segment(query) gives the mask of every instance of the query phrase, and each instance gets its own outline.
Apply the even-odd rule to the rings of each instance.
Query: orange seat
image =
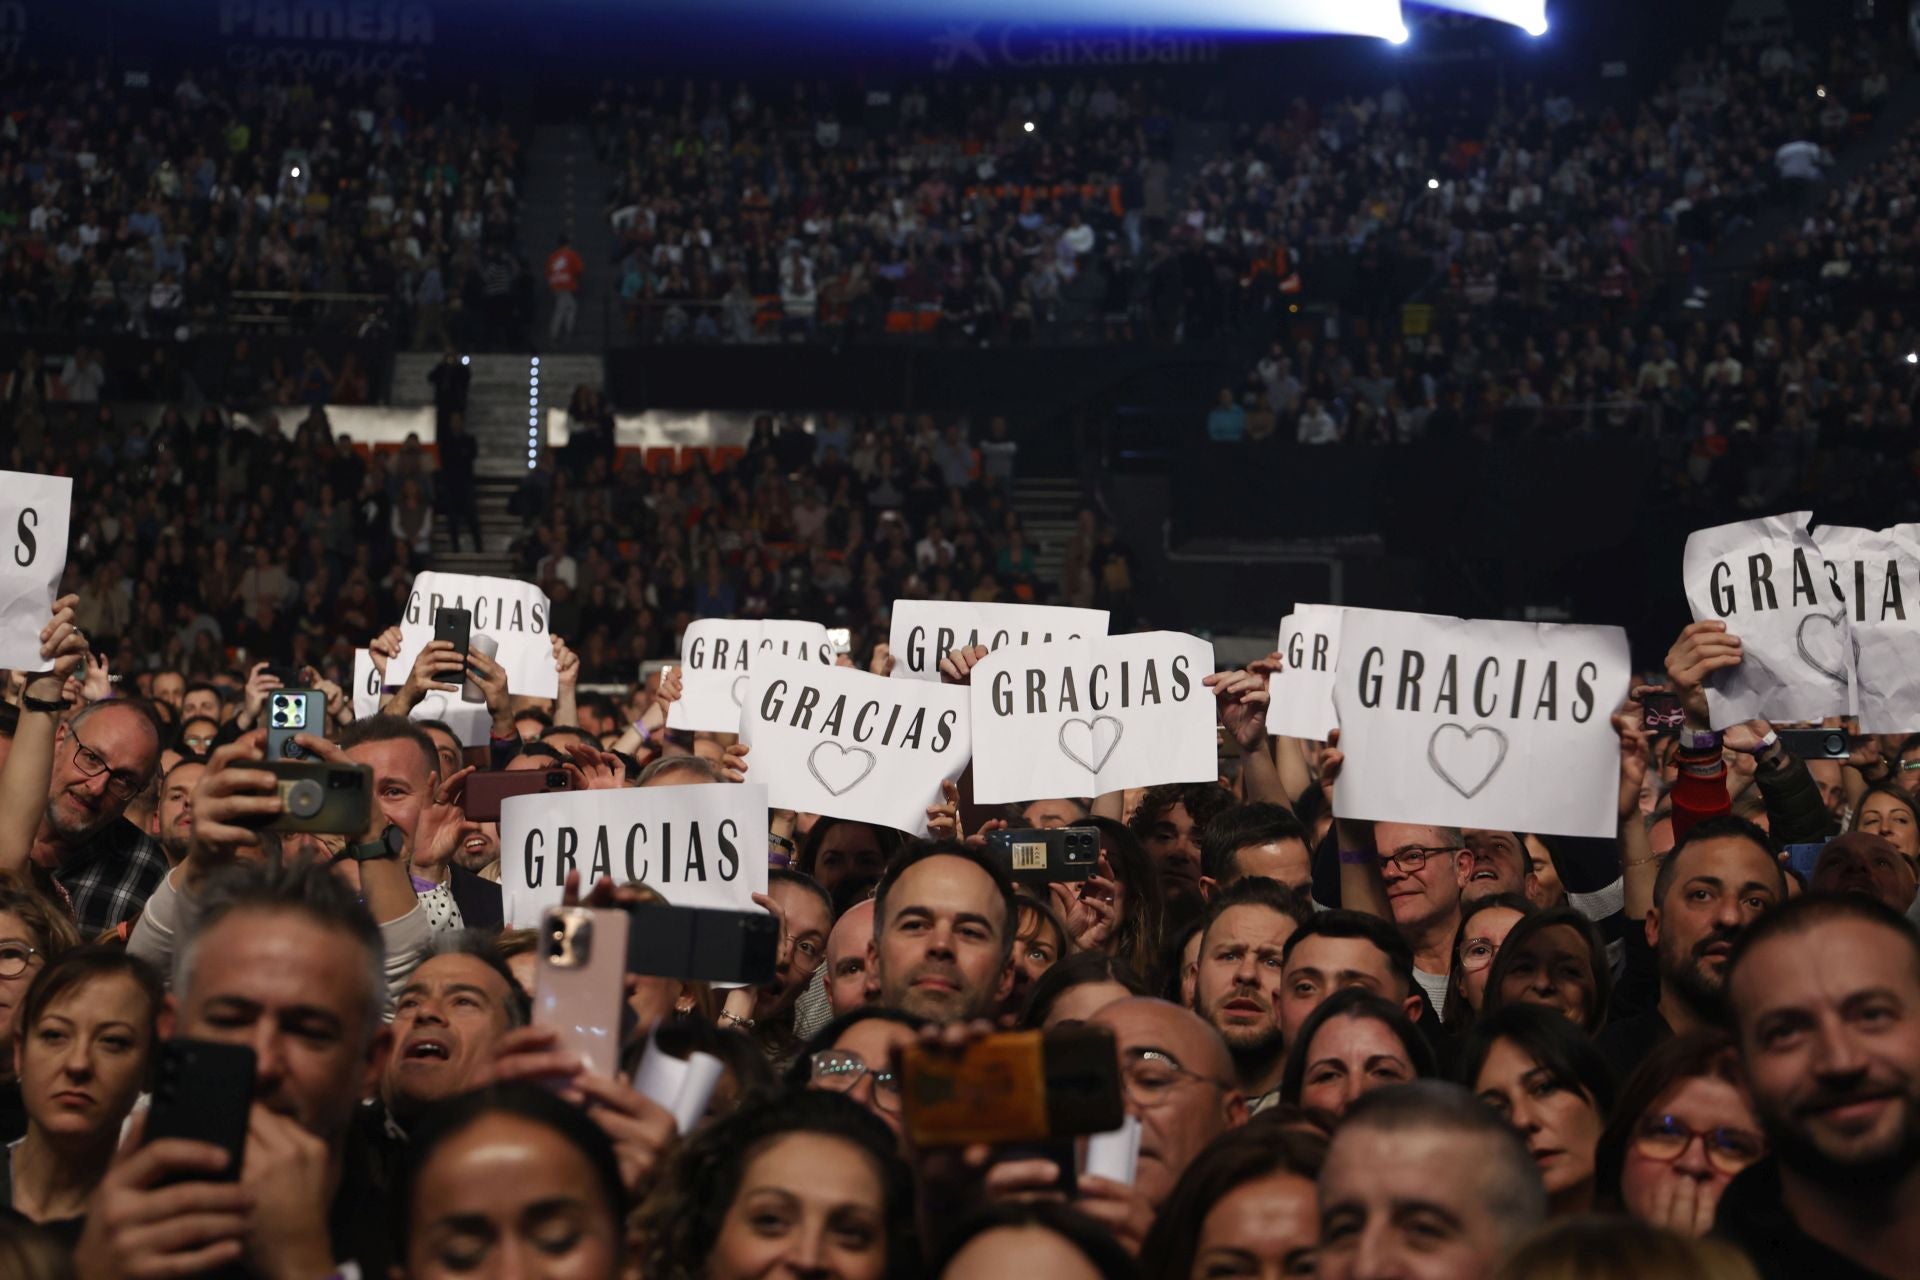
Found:
[[[709,468],[716,472],[729,470],[745,457],[746,451],[743,446],[714,446],[710,451]]]

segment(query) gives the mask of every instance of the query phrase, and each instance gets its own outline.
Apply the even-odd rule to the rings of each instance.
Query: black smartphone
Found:
[[[1791,754],[1803,760],[1846,760],[1851,750],[1847,734],[1843,730],[1829,729],[1790,729],[1776,731],[1780,745]]]
[[[1643,728],[1654,733],[1680,729],[1684,722],[1684,709],[1678,694],[1664,691],[1649,691],[1642,696]]]
[[[292,740],[301,733],[323,738],[326,733],[325,695],[316,689],[283,688],[268,692],[266,710],[266,759],[302,761],[313,759],[312,753]]]
[[[143,1133],[144,1143],[163,1138],[181,1138],[210,1143],[229,1153],[229,1164],[210,1180],[237,1181],[242,1167],[256,1068],[255,1053],[249,1046],[175,1038],[161,1043],[155,1070],[152,1098]]]
[[[317,761],[269,760],[256,765],[245,761],[245,767],[257,767],[275,775],[282,806],[281,813],[262,822],[236,820],[237,824],[275,832],[356,835],[367,830],[372,816],[372,768],[366,765],[338,765]]]
[[[1101,850],[1099,833],[1091,828],[1070,828],[1000,830],[988,833],[986,843],[987,855],[999,862],[1017,883],[1036,884],[1082,881],[1096,873]]]
[[[464,661],[468,653],[471,634],[471,612],[463,608],[443,606],[434,615],[434,639],[451,642]]]
[[[642,903],[626,908],[629,915],[627,972],[639,974],[740,985],[761,985],[772,979],[779,942],[778,921],[764,912],[685,907],[662,903]]]

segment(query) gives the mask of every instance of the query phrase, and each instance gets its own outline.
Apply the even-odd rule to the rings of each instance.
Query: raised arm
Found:
[[[0,771],[0,876],[24,878],[31,850],[43,817],[51,777],[57,729],[66,707],[64,691],[68,678],[78,671],[88,651],[87,639],[73,624],[77,595],[58,599],[40,638],[40,654],[48,668],[27,677],[12,746]]]

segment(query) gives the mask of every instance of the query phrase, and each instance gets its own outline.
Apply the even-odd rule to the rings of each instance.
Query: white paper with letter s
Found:
[[[560,904],[566,873],[578,869],[583,892],[600,877],[645,883],[675,905],[758,911],[751,897],[767,888],[767,794],[765,786],[751,783],[653,786],[511,796],[501,802],[500,837],[503,907],[507,927],[535,927],[544,908]]]
[[[784,620],[701,619],[690,623],[683,634],[681,649],[682,698],[669,708],[667,726],[675,729],[739,733],[750,664],[762,655],[795,658],[831,667],[836,661],[826,628],[818,623]]]
[[[40,655],[40,633],[46,627],[67,560],[72,493],[72,478],[29,473],[0,472],[0,599],[0,668],[33,672],[44,669],[47,665]]]
[[[741,739],[750,746],[749,775],[766,786],[771,806],[879,824],[922,836],[928,832],[925,809],[942,801],[941,781],[959,779],[972,754],[966,689],[953,685],[893,680],[854,669],[782,657],[762,657],[754,661],[742,708]]]
[[[952,649],[986,645],[990,650],[1106,636],[1110,617],[1106,610],[1010,603],[980,603],[900,599],[892,606],[889,650],[895,664],[889,674],[895,678],[939,681],[939,660]]]
[[[1184,633],[1161,631],[999,651],[982,660],[970,673],[974,739],[973,799],[980,803],[1003,803],[1057,796],[1084,796],[1161,783],[1214,781],[1218,776],[1215,699],[1200,681],[1215,669],[1212,644]]]
[[[1712,727],[1719,728],[1757,718],[1785,721],[1812,720],[1852,713],[1857,653],[1837,567],[1829,566],[1806,527],[1810,513],[1796,512],[1698,530],[1688,537],[1683,559],[1683,578],[1694,620],[1720,619],[1741,642],[1741,663],[1710,675],[1705,688]]]
[[[1631,667],[1627,638],[1621,628],[1475,620],[1354,611],[1343,620],[1336,695],[1345,763],[1335,794],[1336,812],[1348,818],[1611,838],[1617,831],[1618,745],[1609,717],[1627,693]]]
[[[1325,742],[1338,724],[1333,698],[1342,617],[1345,611],[1341,607],[1317,604],[1301,604],[1281,621],[1277,647],[1282,656],[1282,669],[1269,677],[1269,708],[1266,725],[1269,734]]]
[[[1855,679],[1855,704],[1861,733],[1907,733],[1920,729],[1920,525],[1907,524],[1880,531],[1838,526],[1820,526],[1813,535],[1824,559],[1836,570],[1847,605]]]
[[[434,638],[434,618],[440,607],[465,608],[471,612],[471,632],[489,634],[499,643],[495,659],[506,670],[510,694],[549,698],[558,697],[558,680],[551,647],[550,603],[539,587],[514,579],[425,571],[415,577],[401,626],[401,652],[390,662],[388,676],[394,685],[404,684],[420,651]]]

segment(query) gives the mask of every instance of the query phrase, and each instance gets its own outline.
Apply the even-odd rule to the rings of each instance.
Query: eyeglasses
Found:
[[[1124,1091],[1131,1102],[1143,1109],[1151,1109],[1167,1102],[1177,1087],[1186,1082],[1195,1082],[1217,1089],[1226,1087],[1216,1081],[1185,1068],[1162,1050],[1140,1049],[1123,1053],[1120,1066]]]
[[[198,749],[203,749],[211,745],[215,739],[210,735],[185,735],[181,740],[184,745]]]
[[[885,1111],[898,1114],[902,1105],[900,1083],[893,1071],[873,1071],[859,1055],[845,1050],[829,1049],[816,1052],[810,1057],[810,1080],[822,1089],[844,1094],[855,1088],[863,1076],[871,1075],[873,1080],[872,1096],[875,1105]]]
[[[1382,854],[1382,861],[1391,864],[1404,875],[1413,875],[1421,871],[1430,858],[1457,853],[1458,848],[1444,847],[1425,848],[1416,846],[1402,849],[1390,854]]]
[[[1460,953],[1460,965],[1463,970],[1473,972],[1487,967],[1496,959],[1502,944],[1485,939],[1472,939],[1463,944]]]
[[[1634,1136],[1634,1149],[1649,1158],[1666,1162],[1678,1161],[1696,1137],[1702,1140],[1706,1157],[1711,1167],[1728,1176],[1737,1175],[1765,1155],[1764,1143],[1757,1134],[1741,1129],[1719,1128],[1695,1131],[1671,1115],[1648,1117]]]
[[[15,978],[26,972],[38,952],[36,948],[15,942],[0,943],[0,978]]]
[[[109,772],[110,768],[105,759],[88,747],[70,730],[75,746],[73,759],[76,767],[85,777],[92,778],[109,773],[107,792],[116,799],[124,802],[138,794],[144,784],[133,771],[119,771]]]
[[[791,935],[783,935],[783,941],[793,941],[793,965],[806,972],[811,973],[818,969],[825,956],[824,944],[810,939],[796,939]]]

